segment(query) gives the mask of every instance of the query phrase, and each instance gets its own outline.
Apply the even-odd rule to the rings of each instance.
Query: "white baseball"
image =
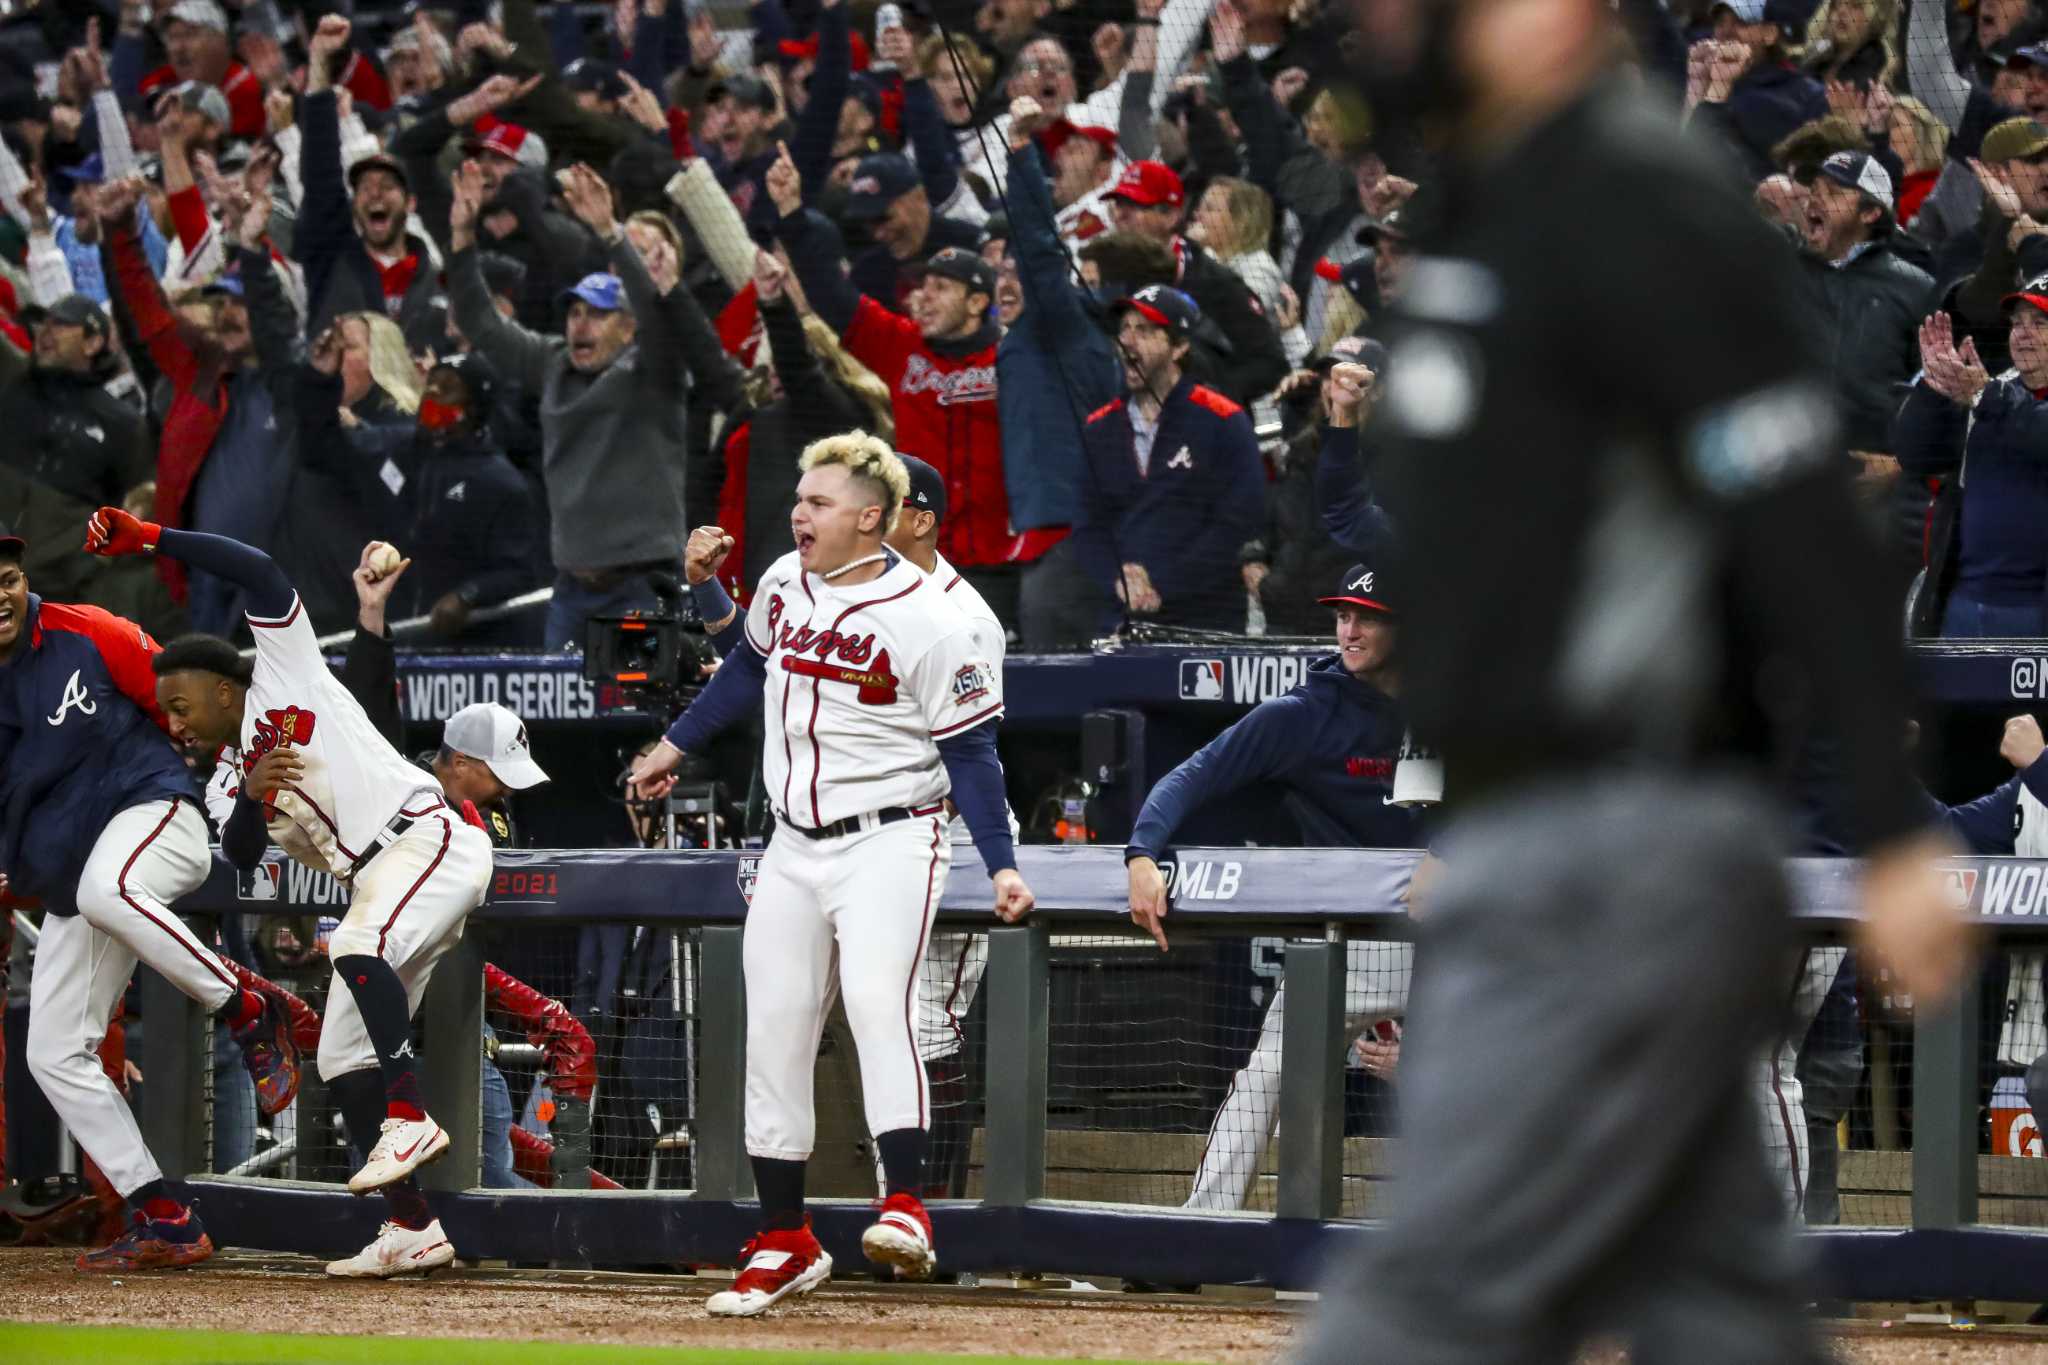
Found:
[[[368,553],[368,567],[375,580],[381,580],[397,570],[401,563],[402,557],[399,551],[390,544],[382,542],[374,542]]]

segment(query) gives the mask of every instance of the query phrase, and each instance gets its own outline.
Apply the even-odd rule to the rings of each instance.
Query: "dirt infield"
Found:
[[[384,1333],[396,1336],[674,1346],[1257,1363],[1281,1358],[1300,1323],[1300,1305],[1253,1301],[855,1283],[827,1288],[759,1321],[732,1323],[703,1318],[701,1300],[724,1285],[725,1279],[498,1270],[447,1271],[429,1280],[385,1283],[329,1280],[306,1258],[243,1253],[225,1255],[202,1270],[97,1279],[75,1273],[66,1252],[0,1250],[0,1319],[80,1325],[161,1326],[243,1331]],[[2048,1333],[2039,1329],[1887,1330],[1873,1323],[1845,1327],[1834,1337],[1840,1359],[1860,1365],[2048,1363]],[[1619,1365],[1620,1356],[1601,1352],[1586,1365]]]

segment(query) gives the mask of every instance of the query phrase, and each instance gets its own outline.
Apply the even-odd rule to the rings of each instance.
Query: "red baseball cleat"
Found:
[[[301,1054],[292,1033],[290,1014],[283,1000],[271,991],[261,991],[265,1006],[259,1016],[244,1027],[231,1030],[231,1036],[243,1052],[243,1059],[253,1081],[260,1114],[272,1118],[289,1106],[299,1090],[301,1074]]]
[[[136,1210],[130,1228],[109,1246],[82,1254],[76,1260],[77,1269],[88,1272],[107,1273],[190,1266],[213,1256],[214,1247],[195,1214],[188,1208],[176,1219],[150,1219]]]
[[[833,1261],[815,1239],[807,1216],[802,1228],[794,1230],[764,1230],[741,1249],[742,1269],[730,1289],[713,1295],[706,1301],[706,1312],[713,1316],[751,1317],[760,1314],[782,1299],[806,1293],[829,1279]]]
[[[862,1251],[872,1261],[893,1267],[909,1279],[920,1280],[930,1277],[936,1263],[929,1217],[920,1200],[909,1193],[896,1193],[883,1201],[877,1222],[865,1231],[862,1238]]]

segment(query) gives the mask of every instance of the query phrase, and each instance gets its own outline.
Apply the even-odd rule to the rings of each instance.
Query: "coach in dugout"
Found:
[[[1166,885],[1158,862],[1190,811],[1259,780],[1281,783],[1306,845],[1345,847],[1415,847],[1423,841],[1415,811],[1388,803],[1406,726],[1398,699],[1396,598],[1384,572],[1362,564],[1352,566],[1319,602],[1334,609],[1336,653],[1311,661],[1305,683],[1259,706],[1163,778],[1147,796],[1126,851],[1131,915],[1165,950]],[[1211,1129],[1187,1206],[1208,1209],[1241,1208],[1277,1121],[1284,986],[1269,1003],[1255,1050],[1234,1078]],[[1347,948],[1346,1036],[1404,1011],[1412,954],[1407,944],[1358,941]]]

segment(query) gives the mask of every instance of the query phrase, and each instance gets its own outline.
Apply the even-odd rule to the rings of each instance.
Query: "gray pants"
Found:
[[[1690,1362],[1820,1362],[1800,1314],[1798,1260],[1763,1160],[1751,1083],[1755,1056],[1782,1021],[1781,957],[1789,939],[1778,842],[1757,795],[1738,786],[1618,775],[1537,789],[1475,810],[1446,836],[1447,870],[1422,914],[1402,1067],[1403,1134],[1385,1227],[1324,1288],[1323,1313],[1301,1358],[1316,1365],[1447,1365],[1567,1362],[1589,1334],[1612,1331],[1628,1339],[1636,1365]]]

